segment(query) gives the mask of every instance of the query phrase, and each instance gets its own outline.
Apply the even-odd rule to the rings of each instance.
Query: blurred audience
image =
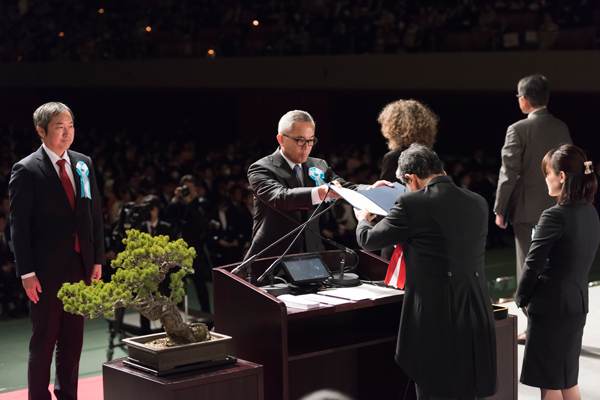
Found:
[[[597,1],[525,0],[506,1],[486,0],[423,1],[409,0],[386,0],[365,2],[360,0],[301,2],[297,0],[252,2],[238,0],[210,1],[132,0],[125,2],[114,0],[79,2],[75,0],[21,0],[0,3],[0,62],[59,61],[88,61],[111,59],[214,57],[281,55],[390,53],[472,50],[530,49],[550,49],[560,41],[560,48],[595,48],[600,24],[600,6]],[[562,30],[566,30],[563,40],[558,40]]]

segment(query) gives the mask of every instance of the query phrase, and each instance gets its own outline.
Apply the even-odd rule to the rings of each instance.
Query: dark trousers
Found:
[[[56,368],[54,394],[58,400],[77,399],[78,370],[83,341],[83,334],[84,318],[64,311],[62,301],[56,297],[62,283],[41,282],[42,291],[39,295],[39,302],[30,304],[30,318],[33,325],[29,349],[28,372],[29,400],[51,400],[51,395],[48,389],[50,381],[52,357],[56,347]],[[87,280],[81,256],[79,253],[73,252],[72,261],[69,268],[72,272],[66,282],[77,282],[81,280]]]
[[[481,398],[471,397],[454,398],[448,397],[443,397],[435,396],[431,395],[423,389],[417,384],[415,384],[415,387],[417,395],[417,399],[420,400],[478,400]]]
[[[532,237],[532,230],[535,226],[537,222],[527,222],[525,223],[514,223],[513,228],[515,236],[516,251],[517,273],[517,282],[520,280],[525,259],[529,251],[531,245]]]

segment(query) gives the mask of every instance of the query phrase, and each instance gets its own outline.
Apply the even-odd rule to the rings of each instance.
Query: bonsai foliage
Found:
[[[127,230],[127,236],[122,242],[127,246],[110,265],[117,270],[108,283],[94,281],[88,286],[83,281],[72,284],[64,283],[57,296],[63,302],[65,311],[92,319],[102,314],[106,317],[113,317],[115,309],[122,307],[138,310],[141,314],[152,320],[160,319],[169,338],[177,344],[192,343],[205,340],[210,337],[205,324],[190,324],[183,322],[177,306],[184,296],[184,278],[187,273],[194,273],[192,264],[196,254],[194,248],[189,248],[186,242],[181,239],[170,243],[168,235],[155,237],[137,230]],[[159,290],[159,285],[165,278],[170,269],[175,267],[181,267],[178,271],[170,274],[169,295],[163,295]]]

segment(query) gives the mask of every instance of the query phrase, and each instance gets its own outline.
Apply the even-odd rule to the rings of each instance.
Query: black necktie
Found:
[[[301,169],[300,165],[296,164],[294,167],[294,171],[296,175],[296,179],[297,181],[298,187],[302,187],[301,173]]]

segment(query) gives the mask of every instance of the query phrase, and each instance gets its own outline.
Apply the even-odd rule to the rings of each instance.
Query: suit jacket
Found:
[[[502,159],[502,165],[499,176],[494,212],[498,214],[508,215],[511,223],[537,222],[542,212],[556,204],[556,200],[549,196],[541,168],[541,162],[548,151],[563,144],[572,143],[568,128],[563,122],[553,117],[547,109],[541,109],[527,118],[509,126],[501,153]]]
[[[362,219],[357,228],[357,240],[359,245],[367,250],[374,250],[394,244],[402,243],[406,267],[405,291],[395,359],[408,376],[426,391],[435,396],[456,398],[471,397],[489,397],[497,391],[495,323],[484,270],[484,258],[487,229],[488,205],[481,196],[456,186],[449,176],[439,176],[430,180],[423,190],[411,192],[399,197],[387,217],[373,227]]]
[[[588,314],[588,274],[600,243],[600,224],[597,211],[591,203],[583,202],[578,204],[568,205],[557,205],[543,212],[536,228],[529,252],[526,258],[521,279],[519,283],[516,296],[518,307],[528,306],[527,311],[533,315],[572,317]]]
[[[18,162],[13,167],[9,186],[11,229],[17,272],[21,276],[34,271],[43,288],[45,284],[59,284],[65,281],[65,275],[69,270],[68,262],[75,247],[75,235],[78,234],[81,256],[89,279],[95,264],[105,264],[103,225],[100,194],[97,187],[94,169],[91,159],[83,154],[68,150],[75,182],[75,209],[73,210],[58,174],[44,150],[41,146],[37,151]],[[91,199],[81,197],[81,183],[75,167],[80,160],[88,166],[91,192]]]
[[[159,219],[157,222],[156,231],[156,235],[159,236],[161,235],[168,236],[172,239],[177,239],[173,236],[173,232],[171,224],[168,223]],[[145,221],[141,224],[140,228],[140,232],[149,233],[147,224]]]
[[[324,172],[326,182],[337,180],[343,187],[351,189],[366,189],[367,185],[358,185],[347,182],[335,174],[324,160],[316,158],[309,157],[302,167],[304,187],[298,187],[295,174],[278,149],[273,154],[263,158],[251,165],[248,170],[248,179],[254,194],[254,209],[252,243],[248,252],[246,258],[253,256],[267,247],[308,219],[317,206],[312,206],[311,191],[315,186],[315,182],[308,176],[308,172],[311,167],[315,167]],[[288,254],[302,253],[302,246],[305,242],[307,252],[319,252],[320,238],[309,231],[305,229],[299,240],[295,241]],[[288,238],[261,255],[265,257],[281,255],[291,243],[295,235]],[[319,223],[318,218],[307,226],[315,232],[319,233]],[[279,214],[264,203],[276,208],[293,219],[293,222]],[[321,206],[320,210],[324,210],[325,206]]]

